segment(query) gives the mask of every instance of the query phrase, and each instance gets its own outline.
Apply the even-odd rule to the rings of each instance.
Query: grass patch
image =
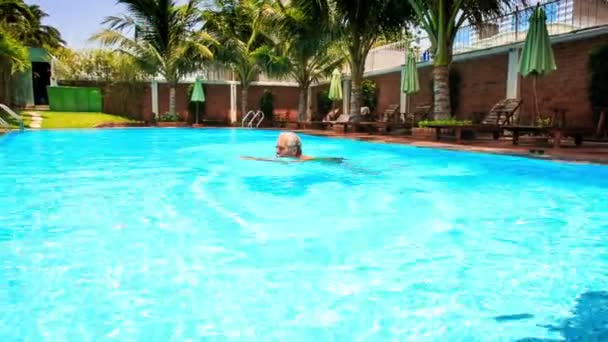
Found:
[[[108,123],[133,123],[138,122],[120,116],[102,113],[76,112],[62,112],[40,111],[35,111],[35,112],[40,114],[43,119],[41,128],[92,128],[99,124]],[[25,111],[21,113],[28,128],[31,121],[31,114],[33,111]]]

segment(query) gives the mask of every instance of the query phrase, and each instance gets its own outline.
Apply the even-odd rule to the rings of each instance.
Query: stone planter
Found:
[[[184,122],[157,122],[156,126],[157,125],[159,127],[186,127],[188,123]]]
[[[411,135],[413,138],[422,139],[434,139],[435,137],[435,129],[429,128],[423,128],[415,127],[411,129]]]
[[[95,125],[94,128],[112,128],[131,127],[146,127],[150,125],[143,123],[115,123],[109,122],[111,123],[103,123]]]

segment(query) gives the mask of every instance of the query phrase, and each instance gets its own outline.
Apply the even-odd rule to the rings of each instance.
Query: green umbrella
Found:
[[[205,102],[205,97],[203,89],[201,80],[197,78],[195,82],[190,101],[192,102],[196,102],[196,124],[198,124],[198,117],[199,115],[198,110],[199,102]]]
[[[536,9],[529,19],[529,29],[527,33],[526,38],[519,65],[519,73],[526,77],[530,75],[534,76],[533,81],[533,92],[535,104],[535,119],[539,113],[536,82],[539,75],[546,75],[557,69],[546,24],[546,16],[543,8],[537,5]]]
[[[336,68],[333,72],[331,78],[328,97],[333,101],[342,99],[341,75],[340,71]]]
[[[401,77],[401,91],[404,93],[409,95],[418,92],[420,89],[419,81],[416,62],[415,55],[412,49],[409,49],[406,55],[406,62],[403,67]],[[407,103],[409,108],[410,102],[409,100]],[[409,114],[409,109],[407,111]]]
[[[417,69],[416,63],[415,56],[412,50],[409,50],[406,59],[406,63],[402,69],[401,92],[408,94],[412,94],[418,92],[420,88]]]

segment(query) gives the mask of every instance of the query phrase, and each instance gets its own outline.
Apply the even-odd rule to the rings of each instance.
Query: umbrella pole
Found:
[[[196,112],[195,116],[196,114],[195,120],[196,118],[196,123],[198,126],[199,120],[199,104],[197,100],[196,105]]]
[[[535,110],[534,125],[536,125],[539,115],[540,114],[538,101],[537,88],[537,79],[538,75],[534,75],[533,82],[533,93],[535,106]]]

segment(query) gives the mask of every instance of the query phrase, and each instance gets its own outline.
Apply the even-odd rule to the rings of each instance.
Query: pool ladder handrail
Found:
[[[24,129],[24,124],[23,120],[21,116],[17,114],[5,104],[0,103],[0,109],[1,109],[8,113],[8,114],[19,122],[20,130],[21,131],[25,130]],[[10,126],[6,121],[1,118],[0,119],[0,125],[4,127],[8,130],[10,130]]]
[[[242,122],[242,127],[248,127],[252,128],[254,123],[257,118],[259,118],[255,127],[258,128],[261,123],[264,119],[265,115],[264,114],[261,110],[256,111],[255,113],[252,109],[243,117]]]

